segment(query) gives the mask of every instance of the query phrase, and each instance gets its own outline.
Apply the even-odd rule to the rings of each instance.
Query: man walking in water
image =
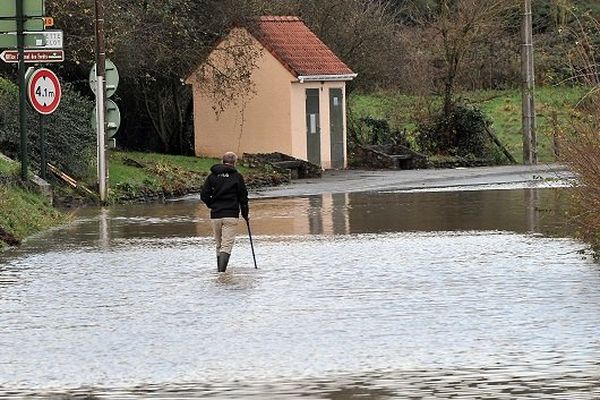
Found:
[[[222,163],[211,166],[211,172],[205,181],[201,191],[201,199],[211,210],[210,214],[214,236],[216,243],[217,260],[218,272],[225,272],[227,267],[234,243],[240,214],[247,222],[249,217],[248,192],[242,175],[236,170],[235,165],[237,158],[236,153],[228,152],[222,156]]]

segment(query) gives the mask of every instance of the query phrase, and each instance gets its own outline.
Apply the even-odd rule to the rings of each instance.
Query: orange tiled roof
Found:
[[[291,16],[263,16],[249,19],[246,26],[256,39],[295,76],[340,75],[354,74],[352,70],[344,63],[308,28],[300,18]]]

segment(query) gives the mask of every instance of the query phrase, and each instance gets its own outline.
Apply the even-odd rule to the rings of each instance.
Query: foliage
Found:
[[[460,103],[454,105],[450,113],[444,113],[433,115],[431,119],[418,127],[417,141],[422,151],[431,154],[442,154],[464,156],[470,155],[479,158],[486,158],[492,155],[489,137],[486,131],[491,126],[491,121],[480,108]]]
[[[375,93],[353,93],[349,98],[349,111],[355,120],[369,116],[388,121],[392,130],[397,129],[406,131],[412,143],[418,121],[425,121],[433,110],[438,110],[442,100],[436,97],[428,98],[428,104],[419,96],[408,96],[393,92],[379,92]],[[585,93],[585,89],[581,87],[560,86],[539,88],[536,93],[538,152],[540,162],[552,162],[556,160],[553,151],[553,137],[560,132],[567,131],[572,124],[571,119],[576,105]],[[521,93],[517,90],[507,90],[503,91],[478,91],[462,93],[462,102],[477,104],[493,122],[494,131],[516,160],[522,160],[522,141],[520,109],[521,105]],[[349,130],[351,122],[349,118]]]
[[[93,159],[96,137],[90,121],[93,104],[73,90],[70,84],[64,85],[60,104],[58,108],[53,114],[43,117],[43,128],[45,133],[47,149],[47,161],[54,163],[60,168],[70,174],[77,177],[85,176]],[[5,79],[0,78],[0,149],[9,156],[13,158],[18,158],[20,143],[19,114],[18,109],[18,90],[16,85]],[[41,156],[40,141],[40,115],[28,107],[26,112],[27,118],[28,147],[33,169],[39,169]]]
[[[164,196],[174,196],[198,192],[212,166],[220,162],[220,160],[209,158],[201,158],[185,156],[150,153],[119,151],[111,151],[109,164],[110,172],[110,200],[115,202],[136,201]],[[246,177],[248,186],[260,186],[266,184],[277,184],[282,183],[278,173],[257,168],[250,168],[239,164],[235,167]]]
[[[371,0],[296,0],[287,2],[292,4],[282,11],[301,16],[310,28],[345,62],[358,74],[362,88],[369,88],[384,87],[390,85],[399,72],[399,67],[405,58],[410,56],[399,44],[397,36],[397,9],[389,1]]]
[[[594,56],[600,48],[600,44],[592,39],[600,34],[600,21],[592,18],[586,28],[581,30],[578,40],[578,45],[574,60],[580,67],[577,79],[589,89],[572,121],[572,129],[561,132],[561,158],[579,178],[575,188],[577,203],[579,208],[575,218],[578,223],[581,238],[590,243],[595,253],[596,257],[600,257],[600,136],[600,71]]]
[[[0,185],[0,232],[3,231],[18,241],[20,241],[31,235],[57,225],[64,223],[68,221],[68,216],[52,208],[42,196],[13,185]]]
[[[136,197],[144,194],[182,194],[200,185],[207,170],[208,161],[192,157],[176,156],[147,153],[111,151],[109,164],[110,174],[111,197],[115,199]]]
[[[371,145],[401,145],[406,147],[410,147],[410,144],[406,136],[406,132],[398,129],[391,129],[389,122],[385,119],[379,119],[368,116],[357,119],[359,120],[351,126],[353,130],[351,137],[361,143]]]
[[[8,161],[0,156],[0,182],[5,184],[8,183],[16,182],[19,177],[20,179],[20,164],[16,162],[12,161]]]
[[[206,57],[215,43],[227,33],[234,22],[247,15],[248,6],[233,7],[232,1],[209,0],[153,0],[124,2],[115,0],[105,0],[105,20],[106,54],[118,67],[121,79],[120,87],[116,94],[123,116],[120,132],[116,135],[117,142],[133,148],[158,150],[169,153],[187,154],[192,152],[192,117],[193,113],[191,89],[182,82]],[[63,74],[73,81],[85,81],[94,60],[94,3],[88,0],[48,0],[47,7],[68,39],[65,48],[67,62],[62,66]],[[221,95],[229,99],[234,99],[248,87],[235,79],[241,71],[248,71],[247,57],[235,57],[232,67],[218,72],[228,84],[218,88]],[[236,55],[245,50],[236,48]]]
[[[193,150],[193,107],[190,87],[181,84],[238,21],[257,15],[299,15],[318,36],[359,75],[348,89],[369,90],[383,88],[413,95],[446,95],[446,105],[450,105],[456,93],[467,90],[518,88],[520,81],[519,48],[520,44],[520,11],[506,6],[517,6],[519,2],[504,0],[213,0],[159,0],[131,1],[105,0],[107,54],[119,68],[121,82],[115,98],[122,112],[122,124],[116,140],[123,148],[190,154]],[[570,80],[572,68],[582,73],[582,66],[574,56],[578,51],[574,33],[579,30],[584,15],[600,12],[597,0],[535,0],[534,5],[534,39],[536,55],[536,82],[547,85]],[[90,0],[46,0],[47,13],[55,18],[57,28],[65,31],[66,62],[54,67],[63,78],[83,94],[92,95],[86,84],[89,70],[94,61],[94,2]],[[214,88],[224,106],[253,91],[248,79],[253,67],[253,53],[245,46],[226,50],[236,65],[226,71],[221,69]],[[15,77],[15,69],[10,65],[0,65],[0,75]],[[600,41],[600,35],[594,32],[589,41]],[[385,116],[393,123],[394,116]]]

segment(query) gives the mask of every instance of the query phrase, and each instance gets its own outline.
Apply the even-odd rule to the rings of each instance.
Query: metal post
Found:
[[[45,133],[44,124],[44,115],[40,113],[39,118],[40,144],[40,150],[41,168],[40,173],[42,179],[46,180],[47,176],[46,153],[47,152],[46,145]]]
[[[536,122],[534,92],[535,83],[534,78],[534,60],[532,30],[532,13],[531,0],[524,0],[524,8],[522,28],[522,51],[521,55],[522,67],[522,119],[523,141],[523,160],[524,164],[537,164],[537,142],[535,129],[536,127]]]
[[[95,30],[96,52],[96,73],[97,83],[96,90],[97,154],[98,186],[100,199],[103,203],[107,200],[108,185],[107,166],[105,116],[105,61],[104,24],[104,9],[103,0],[95,0]]]
[[[28,158],[27,137],[26,114],[26,91],[25,70],[24,47],[25,43],[24,24],[25,20],[23,4],[23,0],[16,0],[17,36],[18,64],[19,105],[20,137],[21,178],[23,182],[27,181],[28,175]]]

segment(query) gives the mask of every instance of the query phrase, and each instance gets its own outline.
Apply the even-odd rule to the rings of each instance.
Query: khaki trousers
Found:
[[[231,254],[237,232],[238,222],[239,224],[239,218],[227,218],[211,219],[213,232],[216,243],[216,251],[217,255],[222,252],[229,254]]]

